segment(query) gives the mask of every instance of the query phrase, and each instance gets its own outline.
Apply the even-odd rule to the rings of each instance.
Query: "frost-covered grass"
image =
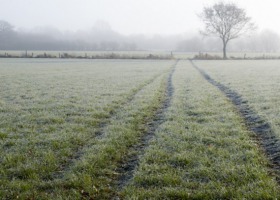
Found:
[[[274,133],[280,138],[280,61],[276,60],[269,61],[206,61],[208,62],[200,61],[195,61],[196,65],[208,73],[211,77],[241,94],[243,99],[248,101],[247,104],[259,115],[270,124],[272,128]]]
[[[170,107],[165,114],[166,118],[156,131],[149,144],[143,144],[143,137],[151,128],[156,120],[158,109],[162,107],[166,94],[167,79],[175,61],[121,60],[75,60],[47,59],[0,59],[0,199],[135,199],[275,199],[280,197],[280,189],[268,168],[268,162],[240,116],[230,101],[216,88],[207,82],[191,65],[188,61],[179,61],[172,79],[174,91]],[[138,153],[137,148],[140,144],[146,148],[132,179],[123,189],[119,187],[122,166]],[[196,61],[199,66],[211,71],[212,75],[235,78],[234,73],[218,72],[215,67],[204,67],[202,62]],[[246,90],[247,82],[240,83],[236,80],[235,85],[242,84]],[[267,80],[269,84],[270,89],[273,80]],[[272,70],[277,70],[276,66]]]
[[[160,95],[161,81],[174,61],[118,61],[114,60],[108,61],[101,60],[97,61],[78,61],[11,59],[1,59],[0,72],[0,172],[0,197],[7,198],[31,199],[35,197],[41,199],[74,197],[78,199],[82,196],[97,194],[92,190],[88,195],[88,190],[93,189],[95,185],[97,189],[103,189],[113,175],[108,172],[126,152],[128,142],[122,138],[118,142],[112,138],[121,137],[128,139],[134,134],[140,134],[138,130],[129,131],[135,124],[143,126],[144,121],[153,114],[152,107],[158,105],[157,101]],[[102,133],[105,124],[114,124],[104,130],[104,139],[99,139],[94,135]],[[117,152],[123,148],[124,149],[112,158],[105,158],[110,152]],[[121,133],[127,131],[129,135],[118,136],[117,129]],[[104,172],[94,168],[95,164],[103,167]],[[117,133],[112,137],[107,136],[110,132]],[[141,120],[135,122],[134,114]],[[147,95],[144,99],[139,95]],[[96,175],[101,174],[97,180]],[[110,185],[106,185],[109,191]],[[92,169],[96,174],[90,172]],[[122,146],[117,146],[116,142]],[[96,160],[91,157],[96,156]]]
[[[267,159],[250,136],[252,135],[245,126],[243,120],[239,115],[230,101],[216,88],[207,82],[191,65],[188,61],[181,61],[176,70],[173,78],[173,82],[175,90],[171,106],[166,114],[166,120],[157,131],[155,137],[151,142],[140,162],[134,178],[126,188],[123,193],[123,197],[127,199],[244,199],[275,199],[280,197],[280,189],[275,179],[269,172]]]

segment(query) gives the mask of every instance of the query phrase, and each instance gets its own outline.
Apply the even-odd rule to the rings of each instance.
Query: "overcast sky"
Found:
[[[202,10],[203,6],[211,5],[216,2],[220,2],[217,0],[0,0],[0,19],[8,21],[17,28],[31,29],[35,27],[42,27],[46,26],[55,27],[63,31],[67,30],[71,31],[84,30],[91,28],[96,22],[101,20],[107,22],[111,25],[112,29],[123,34],[161,34],[165,35],[169,34],[196,33],[202,25],[197,16]],[[280,1],[276,0],[231,0],[240,6],[246,9],[249,16],[251,16],[258,26],[259,30],[266,29],[270,29],[280,33]]]

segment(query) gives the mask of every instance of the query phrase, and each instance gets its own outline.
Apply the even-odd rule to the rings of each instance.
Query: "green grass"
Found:
[[[188,61],[181,61],[174,75],[173,84],[174,82],[175,91],[171,106],[169,110],[166,114],[166,120],[157,131],[155,137],[151,142],[143,157],[132,181],[125,189],[122,196],[127,199],[239,199],[275,199],[280,197],[279,187],[276,182],[274,177],[270,174],[267,160],[261,151],[251,137],[252,135],[245,126],[243,121],[231,103],[224,96],[220,91],[211,85],[192,67]]]
[[[164,95],[165,86],[164,81],[162,84],[162,77],[154,83],[150,85],[144,90],[140,92],[130,104],[125,106],[125,110],[121,112],[113,119],[105,130],[105,136],[88,147],[82,159],[77,162],[70,171],[66,174],[67,184],[71,184],[75,188],[85,188],[84,191],[88,193],[89,197],[96,198],[109,198],[113,195],[117,195],[116,189],[116,184],[114,184],[118,176],[116,170],[122,161],[129,155],[137,153],[129,148],[138,143],[140,138],[146,131],[146,123],[151,120],[161,102]],[[96,190],[91,190],[93,186]],[[86,176],[87,181],[83,180]]]
[[[280,111],[280,84],[279,80],[280,74],[280,70],[279,66],[280,62],[276,60],[272,60],[268,61],[232,61],[228,62],[222,61],[209,61],[211,62],[196,61],[197,65],[208,73],[211,77],[232,89],[239,93],[243,99],[248,101],[248,105],[259,115],[266,121],[270,124],[275,134],[280,138],[280,119],[279,115]]]
[[[117,116],[127,112],[124,106],[129,106],[136,110],[149,105],[153,95],[160,95],[156,92],[160,81],[173,62],[132,61],[126,62],[113,61],[107,62],[100,61],[90,62],[81,62],[41,61],[37,62],[25,60],[21,63],[17,63],[18,60],[6,60],[1,67],[1,107],[0,112],[1,126],[1,162],[0,169],[1,181],[0,196],[7,198],[19,198],[24,199],[33,197],[48,198],[50,194],[54,194],[57,198],[62,198],[60,191],[65,189],[64,197],[74,194],[81,195],[81,191],[89,186],[79,186],[76,190],[64,188],[65,183],[69,183],[69,176],[74,173],[72,167],[79,162],[96,141],[95,134],[100,132],[100,124],[109,123],[113,114]],[[144,92],[146,87],[153,87],[149,91],[150,98],[144,99],[137,97]],[[81,172],[77,176],[86,178],[87,173]],[[134,125],[129,120],[127,125]],[[139,99],[137,104],[134,99]]]
[[[269,167],[269,163],[231,102],[217,89],[206,81],[187,61],[179,61],[172,79],[174,90],[171,105],[165,114],[165,120],[156,131],[155,135],[150,142],[143,155],[134,148],[149,129],[151,122],[155,120],[157,110],[161,107],[165,97],[167,78],[175,61],[105,60],[11,59],[0,59],[0,199],[171,199],[275,199],[280,197],[280,189]],[[123,188],[118,187],[121,167],[130,157],[141,154],[139,165],[135,171],[133,179]],[[273,84],[277,87],[277,76],[268,85]],[[219,76],[224,77],[230,76],[223,71]],[[245,80],[242,86],[247,87]]]

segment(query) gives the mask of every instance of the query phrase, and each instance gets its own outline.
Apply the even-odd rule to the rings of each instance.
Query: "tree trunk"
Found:
[[[227,43],[224,39],[223,41],[223,59],[227,59],[226,50]]]

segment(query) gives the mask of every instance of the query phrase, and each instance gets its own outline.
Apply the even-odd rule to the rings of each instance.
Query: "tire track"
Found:
[[[240,113],[250,131],[254,132],[257,138],[257,141],[263,149],[271,162],[272,165],[270,166],[276,174],[276,180],[280,185],[280,139],[276,136],[271,127],[269,123],[264,120],[254,111],[248,105],[246,100],[244,100],[240,94],[226,86],[216,81],[212,78],[204,71],[198,67],[190,60],[191,63],[194,68],[199,71],[202,76],[211,84],[219,89],[229,99],[230,99]]]
[[[94,137],[98,140],[102,139],[104,136],[105,130],[108,125],[109,124],[111,119],[115,117],[118,113],[118,112],[122,111],[122,108],[126,105],[133,101],[133,100],[137,94],[143,90],[146,86],[151,84],[159,77],[165,72],[156,75],[152,78],[150,80],[146,81],[138,87],[133,89],[130,91],[128,96],[120,100],[121,101],[113,104],[115,105],[109,105],[108,107],[113,109],[106,109],[105,107],[105,110],[110,110],[110,117],[104,117],[101,122],[97,125],[97,130],[92,135],[88,137],[88,141],[93,139]],[[90,146],[88,143],[87,144],[80,146],[79,147],[75,152],[69,159],[68,162],[64,163],[62,167],[60,167],[59,171],[53,173],[52,175],[53,179],[61,179],[63,178],[65,173],[70,170],[71,166],[84,155],[84,149],[85,149]]]
[[[155,133],[155,132],[158,128],[165,120],[165,113],[170,106],[174,90],[172,82],[172,78],[179,60],[177,60],[169,74],[166,83],[165,96],[163,101],[160,106],[155,113],[153,120],[147,123],[148,129],[143,135],[140,139],[138,143],[131,147],[131,152],[137,152],[136,156],[135,154],[134,154],[128,157],[116,171],[119,173],[119,177],[117,181],[117,187],[120,192],[132,179],[135,170],[138,166],[140,157],[143,156],[145,150],[149,145],[149,141],[154,137]]]

